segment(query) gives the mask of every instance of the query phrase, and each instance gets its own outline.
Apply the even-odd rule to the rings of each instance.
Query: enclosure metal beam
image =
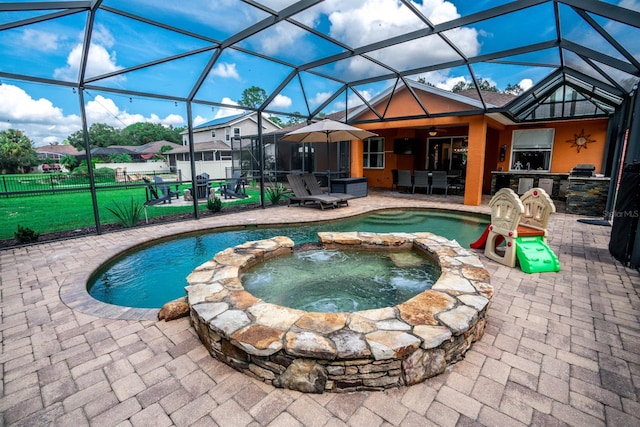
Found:
[[[188,139],[189,148],[190,164],[192,187],[192,193],[194,213],[194,218],[199,219],[198,201],[197,186],[196,178],[195,157],[194,140],[193,127],[193,117],[191,101],[186,102],[187,110]]]
[[[95,17],[96,9],[92,8],[89,12],[86,25],[83,42],[83,50],[78,75],[78,94],[82,119],[83,133],[90,186],[96,229],[97,234],[101,234],[102,230],[100,220],[95,181],[95,176],[93,168],[90,143],[89,138],[83,87],[92,33]],[[94,6],[99,6],[100,0]]]

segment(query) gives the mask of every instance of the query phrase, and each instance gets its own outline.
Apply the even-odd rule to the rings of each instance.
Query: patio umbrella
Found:
[[[325,119],[287,133],[281,139],[281,141],[300,142],[300,143],[311,142],[326,142],[326,143],[364,139],[377,136],[377,134],[340,122],[328,119]],[[327,162],[329,152],[327,147]],[[330,174],[327,179],[330,181]]]

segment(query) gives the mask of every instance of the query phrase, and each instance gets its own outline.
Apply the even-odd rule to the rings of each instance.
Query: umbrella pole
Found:
[[[330,159],[329,138],[329,132],[326,133],[327,139],[326,144],[327,164],[327,169],[328,167],[327,174],[327,178],[328,192],[331,193],[331,176]]]

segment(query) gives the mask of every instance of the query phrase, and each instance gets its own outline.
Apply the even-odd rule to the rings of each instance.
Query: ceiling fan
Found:
[[[434,137],[438,135],[438,133],[443,132],[446,130],[442,128],[438,128],[434,126],[432,126],[427,129],[427,131],[429,136]]]

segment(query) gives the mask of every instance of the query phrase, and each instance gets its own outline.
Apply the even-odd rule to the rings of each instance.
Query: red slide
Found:
[[[470,247],[474,249],[484,249],[486,244],[487,239],[490,229],[491,224],[489,224],[485,229],[481,236],[480,236],[478,240],[470,244]],[[496,239],[496,245],[499,245],[505,239],[501,236],[497,238]]]

